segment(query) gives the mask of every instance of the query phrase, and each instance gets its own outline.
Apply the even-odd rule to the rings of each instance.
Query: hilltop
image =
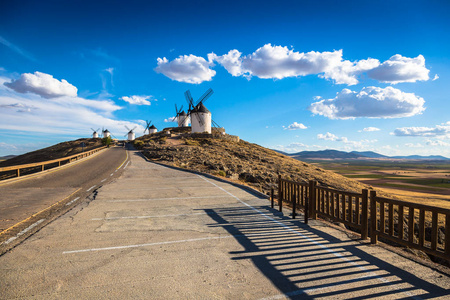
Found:
[[[82,138],[72,141],[68,141],[64,142],[45,148],[17,156],[13,156],[13,157],[4,161],[0,161],[0,167],[5,167],[9,166],[27,164],[40,162],[44,161],[57,159],[77,154],[82,152],[83,148],[81,147],[81,143],[85,143],[84,151],[91,150],[102,146],[102,142],[100,138]]]
[[[135,147],[141,150],[149,160],[181,168],[199,171],[226,178],[231,181],[242,183],[268,194],[271,188],[276,186],[278,175],[295,181],[306,182],[310,180],[316,180],[320,185],[341,190],[357,192],[361,192],[361,189],[370,187],[357,181],[323,169],[261,146],[241,140],[229,139],[226,135],[218,134],[210,136],[186,134],[166,134],[162,132],[152,135],[146,135],[136,139],[134,143]]]

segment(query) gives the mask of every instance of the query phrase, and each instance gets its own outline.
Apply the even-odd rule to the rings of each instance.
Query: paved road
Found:
[[[447,276],[392,253],[380,247],[364,245],[351,240],[343,233],[316,221],[307,226],[271,210],[267,201],[232,185],[194,174],[176,170],[147,162],[137,152],[131,152],[131,162],[119,178],[102,187],[94,200],[80,205],[41,230],[12,251],[0,257],[0,298],[7,299],[200,299],[312,299],[320,298],[337,299],[362,299],[370,298],[401,299],[407,298],[424,299],[449,298],[450,281]]]
[[[52,169],[46,172],[35,174],[12,183],[8,183],[0,182],[0,232],[25,219],[35,213],[63,199],[78,190],[84,191],[95,185],[97,187],[101,184],[101,180],[109,177],[124,160],[126,157],[126,152],[121,148],[112,148],[100,152],[97,154],[69,165],[66,165],[58,169]]]

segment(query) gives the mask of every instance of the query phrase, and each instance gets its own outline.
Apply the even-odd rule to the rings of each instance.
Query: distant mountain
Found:
[[[363,157],[374,158],[388,158],[388,156],[382,155],[372,151],[365,151],[363,152],[353,151],[349,153],[353,153],[359,155]]]
[[[408,156],[394,156],[390,158],[403,159],[422,160],[450,160],[450,158],[438,155],[423,156],[417,155],[412,155]]]
[[[306,158],[318,158],[339,159],[356,159],[361,157],[361,155],[335,150],[323,150],[319,151],[304,151],[288,155],[297,159]]]
[[[358,151],[347,152],[335,150],[322,150],[320,151],[304,151],[296,153],[291,154],[287,154],[283,152],[279,151],[279,152],[292,157],[300,160],[305,159],[398,159],[421,160],[450,160],[450,158],[438,155],[424,156],[417,155],[403,156],[387,156],[371,151],[358,152]]]

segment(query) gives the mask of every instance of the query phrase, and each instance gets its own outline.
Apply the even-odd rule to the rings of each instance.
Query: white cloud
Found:
[[[332,99],[322,100],[311,104],[309,110],[315,115],[321,115],[333,119],[345,119],[365,117],[370,118],[393,118],[408,117],[420,114],[425,110],[424,103],[424,99],[412,93],[406,93],[392,87],[381,88],[377,87],[365,87],[359,92],[355,92],[348,89],[344,89],[338,93],[336,97]]]
[[[386,61],[377,67],[372,69],[368,71],[368,76],[373,79],[379,80],[380,81],[394,84],[402,82],[408,82],[425,81],[429,80],[429,70],[425,66],[425,58],[421,55],[416,56],[418,57],[412,58],[404,57],[400,54],[396,54]]]
[[[243,75],[242,61],[241,57],[242,53],[235,49],[234,50],[230,50],[227,54],[220,56],[215,55],[217,54],[212,53],[208,54],[208,57],[209,61],[214,61],[214,60],[221,64],[232,76],[239,76]]]
[[[425,146],[419,143],[415,144],[411,143],[406,143],[405,146],[409,148],[422,148]]]
[[[341,142],[345,145],[347,145],[343,148],[346,150],[357,149],[366,149],[369,144],[372,144],[377,142],[378,140],[375,139],[371,140],[364,139],[359,141],[354,141],[350,140],[346,137],[340,137],[336,135],[329,132],[325,133],[327,134],[319,134],[317,135],[317,139],[321,140],[334,141]]]
[[[450,145],[450,143],[439,140],[427,140],[426,144],[430,146],[449,147]]]
[[[333,76],[333,69],[342,64],[342,50],[330,52],[319,52],[313,51],[305,53],[295,52],[287,47],[279,46],[273,46],[270,44],[266,44],[251,54],[244,56],[237,50],[230,50],[226,55],[218,56],[212,53],[209,57],[210,60],[214,60],[221,64],[228,72],[234,76],[246,76],[249,78],[255,76],[260,78],[281,79],[288,77],[304,76],[314,74],[325,73],[324,77],[335,79],[340,83],[344,80]]]
[[[271,148],[288,153],[294,153],[307,150],[311,150],[313,149],[315,150],[324,149],[327,147],[315,145],[307,145],[303,143],[299,142],[294,142],[288,145],[278,145]]]
[[[144,96],[146,95],[140,96],[135,95],[131,96],[124,96],[120,98],[122,100],[134,105],[151,105],[151,101],[147,101],[153,97],[151,96]]]
[[[164,122],[168,123],[169,122],[177,122],[177,117],[173,116],[174,117],[170,117],[166,119],[164,119]]]
[[[439,79],[439,77],[436,73],[432,81],[434,81],[438,79]]]
[[[23,73],[19,79],[13,80],[10,82],[5,82],[4,85],[10,88],[19,93],[26,93],[28,92],[33,93],[45,98],[53,98],[65,96],[73,97],[77,97],[77,88],[63,79],[60,81],[56,79],[51,75],[43,73],[37,71],[33,74],[29,73]]]
[[[295,122],[294,123],[290,125],[287,127],[285,127],[283,126],[285,130],[292,130],[307,129],[307,128],[304,124]]]
[[[137,125],[136,132],[143,132],[145,128],[136,123],[127,121],[115,120],[113,117],[113,113],[122,108],[110,100],[95,100],[78,97],[61,96],[50,101],[46,100],[35,94],[22,94],[9,89],[0,89],[0,131],[33,133],[45,136],[59,136],[63,139],[67,139],[90,136],[91,132],[90,128],[106,127],[113,135],[120,139],[127,131],[124,126],[133,127]],[[0,81],[7,80],[3,76]]]
[[[214,65],[212,62],[208,61],[201,57],[196,56],[192,55],[187,55],[181,56],[169,62],[167,58],[157,58],[157,66],[154,70],[159,73],[161,73],[171,79],[176,81],[197,84],[199,84],[205,81],[211,81],[217,72],[209,68]]]
[[[380,129],[375,127],[368,127],[366,128],[365,128],[361,131],[360,129],[359,132],[365,131],[363,132],[369,132],[380,131]]]
[[[334,141],[338,140],[338,137],[335,135],[329,132],[325,133],[327,134],[318,134],[317,137],[319,140],[325,140]]]
[[[436,127],[404,127],[395,129],[393,133],[396,136],[408,136],[431,137],[450,137],[450,122],[449,122],[438,125],[434,126]]]
[[[248,79],[254,76],[265,79],[279,79],[311,75],[317,75],[322,78],[332,80],[337,84],[355,85],[359,83],[358,77],[365,72],[371,78],[394,84],[401,82],[414,82],[420,80],[428,80],[429,71],[425,66],[425,59],[421,54],[415,58],[404,57],[398,54],[393,56],[382,64],[378,59],[370,58],[352,61],[343,59],[343,50],[299,52],[285,46],[272,46],[269,42],[249,55],[244,55],[236,48],[223,55],[212,53],[207,54],[208,60],[192,55],[181,56],[170,62],[165,58],[158,58],[158,65],[154,70],[176,81],[192,83],[200,83],[204,81],[210,81],[216,73],[212,68],[214,61],[220,64],[233,76],[242,76]]]

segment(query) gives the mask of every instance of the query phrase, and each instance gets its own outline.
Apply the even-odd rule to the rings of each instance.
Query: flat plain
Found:
[[[437,161],[377,160],[312,160],[307,162],[312,163],[323,168],[372,186],[407,201],[416,202],[429,205],[436,205],[450,209],[450,162],[444,161]]]

